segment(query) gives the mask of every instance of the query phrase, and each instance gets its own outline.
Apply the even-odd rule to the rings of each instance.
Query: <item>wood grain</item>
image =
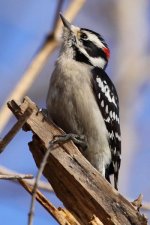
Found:
[[[62,201],[64,205],[76,219],[81,224],[90,224],[93,217],[95,215],[102,224],[111,225],[147,225],[147,219],[137,211],[130,202],[129,202],[107,182],[91,164],[87,161],[74,144],[71,141],[65,144],[56,145],[51,152],[46,166],[44,170],[44,175],[48,180],[52,186],[58,198]],[[34,133],[32,142],[29,143],[29,147],[38,168],[50,141],[52,140],[54,135],[58,135],[64,132],[52,123],[44,118],[41,112],[38,113],[38,107],[27,97],[25,97],[24,102],[20,106],[13,101],[9,102],[8,105],[17,118],[21,117],[28,107],[32,108],[32,113],[26,122],[25,130],[30,130]],[[15,108],[19,108],[21,110],[15,110]],[[96,224],[96,220],[95,218],[94,224]]]

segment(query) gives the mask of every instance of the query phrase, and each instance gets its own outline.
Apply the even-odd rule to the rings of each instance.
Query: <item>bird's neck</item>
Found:
[[[106,60],[101,57],[96,57],[98,58],[91,57],[85,52],[81,52],[78,48],[74,46],[68,47],[68,45],[63,44],[61,48],[60,53],[59,59],[62,59],[68,61],[72,60],[77,62],[83,65],[83,66],[90,67],[90,68],[97,67],[105,70],[105,69],[107,65],[107,64]]]

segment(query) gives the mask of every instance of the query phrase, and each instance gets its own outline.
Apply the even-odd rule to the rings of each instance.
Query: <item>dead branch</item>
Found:
[[[9,169],[3,166],[0,166],[0,174],[3,175],[13,175],[15,174],[19,176],[23,176],[25,174],[16,173],[18,172]],[[42,181],[40,180],[38,184],[38,188],[45,191],[52,192],[53,192],[53,190],[51,186],[48,182]],[[141,209],[146,210],[150,210],[150,203],[148,202],[144,202],[146,201],[142,202],[142,204]],[[26,184],[32,186],[34,185],[35,181],[34,177],[33,179],[26,180]],[[132,201],[134,200],[130,200],[131,203],[135,201],[136,200]],[[13,180],[14,182],[18,182],[19,181]]]
[[[31,115],[32,111],[29,107],[25,112],[23,116],[20,118],[19,119],[17,122],[6,135],[3,139],[4,140],[0,140],[0,153],[2,152],[7,145],[13,138],[16,134],[23,126],[29,117]]]
[[[16,173],[18,172],[14,171],[2,166],[0,166],[0,174],[3,175],[10,175],[14,176],[16,174],[18,176],[22,176],[25,174]],[[38,188],[44,190],[44,191],[53,192],[53,190],[51,186],[48,182],[42,181],[40,180],[38,184]],[[29,185],[33,186],[35,182],[35,179],[29,179],[31,180],[26,180],[26,183]],[[18,181],[14,180],[12,181],[16,182]]]
[[[51,184],[56,194],[78,222],[80,224],[89,224],[94,215],[99,219],[99,221],[105,225],[120,225],[124,224],[129,225],[133,224],[140,225],[146,225],[147,221],[144,216],[139,213],[124,197],[115,190],[83,156],[72,142],[58,145],[58,147],[52,150],[50,154],[43,173]],[[26,126],[24,126],[24,130],[30,130],[34,133],[33,137],[33,141],[29,143],[29,147],[32,153],[37,166],[39,167],[51,140],[52,140],[54,135],[62,134],[62,131],[52,124],[48,122],[46,118],[44,120],[42,113],[38,113],[38,108],[30,99],[26,97],[20,107],[16,102],[12,101],[7,104],[18,119],[22,116],[28,107],[32,108],[33,112],[26,122]],[[21,109],[16,111],[16,108]]]
[[[66,210],[66,211],[61,208],[58,209],[49,202],[40,191],[37,190],[36,193],[36,200],[51,214],[58,223],[65,225],[67,224],[68,225],[75,224],[73,225],[78,225],[78,223],[70,213]],[[27,184],[27,182],[23,180],[19,180],[19,182],[25,189],[26,190],[32,195],[33,191],[33,187],[31,187],[31,186]],[[69,224],[68,222],[69,220]]]
[[[33,187],[32,198],[30,208],[28,223],[28,225],[32,225],[33,221],[33,219],[35,208],[36,190],[37,192],[38,184],[44,169],[47,162],[47,160],[49,156],[50,152],[52,149],[53,145],[50,145],[45,153],[45,154],[40,164],[38,172],[36,177],[34,186]]]
[[[23,175],[19,175],[16,174],[12,175],[0,175],[0,179],[11,180],[15,180],[28,179],[32,179],[33,177],[34,176],[29,174]]]

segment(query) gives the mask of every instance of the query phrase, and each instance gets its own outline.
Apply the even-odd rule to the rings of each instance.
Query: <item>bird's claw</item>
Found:
[[[55,135],[54,138],[53,143],[56,144],[62,144],[67,142],[71,140],[71,141],[75,142],[73,143],[80,147],[82,147],[83,151],[84,150],[87,148],[87,144],[86,137],[84,135],[80,135],[69,133],[70,134],[59,135]]]

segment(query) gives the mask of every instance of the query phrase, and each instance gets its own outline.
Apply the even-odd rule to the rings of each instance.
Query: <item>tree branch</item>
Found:
[[[13,180],[27,179],[32,179],[33,177],[34,176],[29,174],[23,175],[13,174],[15,175],[0,175],[0,179]]]
[[[25,174],[16,173],[18,172],[14,171],[2,166],[0,166],[0,174],[3,175],[10,175],[15,176],[13,175],[22,176]],[[53,190],[51,186],[48,182],[42,181],[40,180],[38,184],[38,188],[45,191],[52,192],[53,192]],[[35,182],[35,181],[34,177],[33,179],[30,179],[26,180],[26,183],[31,186],[33,186]],[[14,180],[12,181],[16,182],[18,181]]]
[[[114,189],[84,157],[72,142],[69,142],[65,144],[59,144],[56,148],[51,151],[43,173],[51,184],[56,194],[78,222],[80,224],[89,224],[91,221],[94,215],[98,218],[101,223],[105,225],[120,225],[124,224],[129,225],[133,224],[140,225],[146,225],[147,221],[144,216],[139,213],[133,206],[133,205]],[[30,130],[34,133],[32,142],[28,144],[38,168],[52,139],[54,135],[58,135],[64,133],[53,124],[48,122],[46,118],[44,120],[42,113],[38,113],[38,108],[27,96],[20,106],[13,101],[8,103],[9,107],[18,119],[22,116],[28,107],[32,108],[33,112],[27,121],[24,130]],[[21,109],[16,114],[16,107]],[[93,223],[96,224],[96,219]]]
[[[3,139],[4,140],[0,140],[0,153],[1,153],[13,138],[16,134],[23,126],[26,122],[30,115],[31,115],[32,111],[30,108],[26,108],[28,109],[25,111],[23,116],[19,118],[19,120],[17,122],[6,135]]]
[[[29,216],[28,221],[28,225],[32,225],[33,221],[33,217],[35,209],[35,205],[36,193],[38,187],[39,181],[43,172],[44,169],[47,162],[47,160],[49,156],[50,152],[52,149],[53,145],[50,145],[46,152],[45,153],[45,154],[40,164],[39,168],[35,181],[33,188],[32,194],[32,198],[30,208]]]
[[[36,199],[46,210],[48,212],[52,215],[54,219],[56,219],[57,222],[63,225],[72,225],[70,224],[78,225],[78,223],[74,218],[69,212],[62,209],[63,208],[58,208],[58,209],[49,202],[40,191],[37,190],[35,195]],[[19,182],[25,190],[27,190],[32,196],[33,191],[33,187],[29,185],[26,181],[22,180],[19,180]]]

